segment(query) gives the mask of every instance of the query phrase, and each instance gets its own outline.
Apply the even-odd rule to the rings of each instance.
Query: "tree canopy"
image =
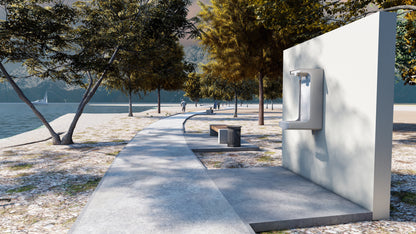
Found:
[[[398,12],[396,50],[396,70],[400,75],[405,84],[414,85],[416,84],[416,58],[415,56],[416,42],[415,38],[416,34],[416,1],[412,0],[357,0],[353,1],[349,0],[350,1],[342,2],[338,1],[333,4],[333,10],[337,13],[335,19],[343,24],[356,20],[374,12],[381,11],[394,11]]]
[[[32,0],[10,1],[4,0],[0,2],[4,5],[6,19],[0,22],[0,57],[2,61],[0,68],[4,78],[8,80],[21,99],[29,106],[42,121],[52,135],[54,144],[71,144],[73,131],[84,108],[110,71],[119,78],[131,73],[128,77],[138,76],[137,68],[141,64],[135,64],[136,73],[132,72],[133,68],[127,66],[133,64],[131,59],[124,59],[128,54],[141,58],[147,55],[153,56],[157,54],[160,59],[156,60],[143,59],[147,64],[151,61],[157,64],[153,69],[150,77],[154,78],[156,69],[159,75],[177,76],[180,69],[177,65],[178,60],[183,60],[182,48],[178,43],[178,39],[183,37],[193,29],[192,23],[186,19],[188,0],[160,0],[156,1],[142,0],[116,0],[112,1],[98,0],[76,2],[73,7],[59,2],[44,0]],[[40,78],[63,80],[68,83],[80,85],[86,89],[78,108],[77,112],[68,130],[62,139],[52,128],[37,109],[27,98],[4,67],[3,62],[22,62],[30,74]],[[170,59],[165,59],[164,54],[171,54]],[[164,85],[168,90],[172,86]]]
[[[326,16],[332,12],[327,11],[323,2],[319,0],[270,1],[264,0],[252,0],[248,1],[238,0],[225,0],[221,1],[213,0],[210,5],[201,4],[202,10],[199,15],[201,22],[198,27],[202,30],[201,43],[210,54],[210,58],[216,62],[214,69],[225,79],[232,81],[238,81],[257,78],[259,86],[259,124],[264,125],[264,96],[263,92],[264,76],[282,83],[283,50],[298,43],[332,29],[339,24],[334,21],[330,21]]]

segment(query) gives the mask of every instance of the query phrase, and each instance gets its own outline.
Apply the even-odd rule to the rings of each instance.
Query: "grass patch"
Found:
[[[2,155],[3,153],[3,156],[15,156],[18,154],[11,150],[5,150],[7,151],[3,151]]]
[[[416,193],[408,191],[400,191],[398,192],[392,192],[391,194],[394,196],[398,197],[400,200],[402,202],[413,205],[416,205]]]
[[[125,130],[124,128],[119,128],[117,129],[113,129],[112,132],[126,131]]]
[[[118,139],[114,139],[116,140],[112,140],[112,142],[117,143],[124,143],[125,141],[126,140]]]
[[[410,169],[406,169],[408,170],[405,170],[407,174],[414,175],[416,175],[416,170]]]
[[[36,216],[29,215],[25,217],[25,224],[30,225],[32,225],[41,221],[41,219],[40,218]]]
[[[33,167],[33,164],[27,163],[20,163],[15,165],[14,165],[9,168],[12,170],[20,170],[29,169]]]
[[[65,220],[63,224],[64,226],[71,225],[76,222],[77,217],[75,217],[77,216],[73,217],[69,219]]]
[[[261,157],[257,159],[257,161],[262,162],[266,162],[273,161],[273,158],[270,156],[261,156]]]
[[[106,155],[116,156],[121,152],[119,151],[113,151],[115,152],[106,153]]]
[[[273,231],[269,232],[261,232],[261,234],[287,234],[291,232],[288,231]]]
[[[19,173],[19,174],[15,176],[15,178],[24,177],[32,175],[34,173]]]
[[[66,193],[67,193],[72,196],[77,194],[81,192],[83,192],[96,188],[101,179],[102,178],[93,178],[83,183],[77,184],[71,184],[67,185],[65,189]]]
[[[95,141],[87,141],[83,142],[83,144],[96,144],[99,142]]]
[[[19,193],[28,191],[32,190],[36,188],[36,186],[32,185],[26,185],[24,186],[23,186],[13,189],[8,190],[5,192],[9,194],[14,193]]]
[[[213,161],[211,162],[214,168],[221,168],[221,166],[222,162],[220,161]]]
[[[44,156],[44,154],[28,154],[26,155],[22,155],[24,159],[32,159],[39,158]]]
[[[403,175],[416,175],[416,170],[410,169],[406,169],[402,170],[395,170],[392,172],[398,174]]]
[[[72,155],[68,154],[57,154],[59,155],[55,155],[53,158],[53,159],[58,160],[62,159],[66,159]]]

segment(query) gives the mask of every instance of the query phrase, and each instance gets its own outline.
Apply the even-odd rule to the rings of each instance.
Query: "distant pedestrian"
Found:
[[[182,112],[185,112],[186,110],[186,103],[183,99],[181,102]]]
[[[220,104],[219,102],[217,106],[218,110],[220,109]]]

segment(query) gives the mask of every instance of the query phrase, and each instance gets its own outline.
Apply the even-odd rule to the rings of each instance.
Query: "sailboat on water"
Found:
[[[39,100],[33,101],[32,104],[43,105],[47,105],[48,103],[48,97],[47,92],[46,90],[44,98]]]

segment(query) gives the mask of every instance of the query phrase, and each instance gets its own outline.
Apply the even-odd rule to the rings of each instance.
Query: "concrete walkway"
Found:
[[[191,150],[184,137],[183,124],[188,118],[199,112],[177,115],[158,121],[137,134],[117,157],[97,188],[69,233],[232,233],[248,233],[304,227],[371,220],[373,213],[281,167],[225,169],[221,170],[206,170]],[[192,140],[190,146],[196,142]]]
[[[69,233],[254,233],[249,225],[243,222],[210,178],[203,166],[188,147],[183,134],[183,122],[197,112],[177,115],[161,120],[151,125],[137,134],[118,156],[104,177]]]

